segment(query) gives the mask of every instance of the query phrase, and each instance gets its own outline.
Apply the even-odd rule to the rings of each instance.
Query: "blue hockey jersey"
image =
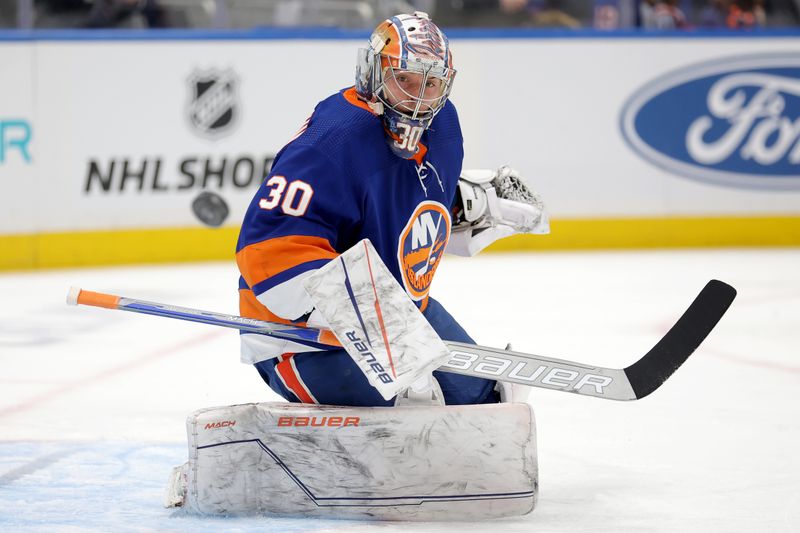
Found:
[[[390,271],[420,308],[425,309],[432,280],[449,238],[451,225],[451,209],[463,160],[463,141],[455,107],[449,101],[421,137],[417,154],[411,159],[403,159],[395,155],[388,146],[382,120],[349,88],[320,102],[302,129],[277,155],[270,173],[259,188],[246,213],[237,244],[237,263],[240,270],[240,312],[244,316],[277,322],[303,323],[310,309],[299,281],[364,238],[369,238]],[[247,354],[243,345],[243,360],[251,362],[279,354]],[[297,347],[283,346],[280,350],[297,351]]]

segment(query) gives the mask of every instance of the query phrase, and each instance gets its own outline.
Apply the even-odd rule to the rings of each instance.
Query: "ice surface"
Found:
[[[0,531],[352,531],[473,532],[491,530],[517,532],[800,532],[800,335],[800,249],[490,255],[469,259],[447,258],[441,266],[432,292],[481,344],[501,347],[512,341],[514,349],[606,366],[624,367],[647,351],[680,315],[709,278],[719,278],[740,290],[730,312],[690,360],[658,392],[638,402],[621,403],[537,389],[530,396],[538,421],[541,493],[537,510],[525,517],[491,523],[389,524],[254,517],[200,518],[160,507],[170,467],[186,461],[184,422],[187,413],[202,407],[276,399],[252,369],[238,362],[238,335],[234,331],[123,312],[65,305],[69,286],[224,312],[237,312],[237,277],[233,263],[0,274]]]

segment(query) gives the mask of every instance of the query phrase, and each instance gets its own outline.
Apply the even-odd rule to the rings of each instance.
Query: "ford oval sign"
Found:
[[[621,129],[626,142],[641,156],[652,163],[673,173],[696,180],[737,187],[777,189],[800,189],[800,54],[775,53],[722,59],[674,71],[651,82],[634,93],[624,105],[621,116]]]

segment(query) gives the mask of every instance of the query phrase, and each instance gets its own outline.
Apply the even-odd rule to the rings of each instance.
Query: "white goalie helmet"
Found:
[[[452,64],[452,56],[446,36],[423,12],[395,16],[381,23],[371,35],[368,47],[359,49],[356,76],[356,90],[360,97],[367,102],[376,113],[382,114],[392,149],[399,155],[407,158],[412,157],[417,150],[416,142],[396,142],[413,130],[419,135],[429,127],[434,117],[443,107],[450,93],[456,72]]]

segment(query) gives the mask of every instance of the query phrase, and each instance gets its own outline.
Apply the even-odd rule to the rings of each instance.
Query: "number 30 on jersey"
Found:
[[[314,192],[312,187],[307,183],[300,180],[296,180],[288,182],[284,176],[278,175],[273,175],[265,184],[269,189],[268,197],[259,199],[259,208],[267,210],[271,210],[275,208],[279,205],[283,213],[292,216],[304,216]]]
[[[398,149],[404,150],[415,151],[423,133],[424,129],[419,126],[412,126],[401,122],[396,125],[403,131],[399,131],[399,138],[394,142]]]

